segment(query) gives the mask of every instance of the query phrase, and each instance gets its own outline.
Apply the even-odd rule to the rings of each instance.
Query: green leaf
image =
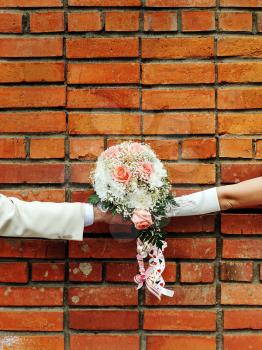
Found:
[[[100,201],[100,200],[99,196],[95,193],[96,194],[91,195],[88,200],[89,203],[93,205],[97,205]]]

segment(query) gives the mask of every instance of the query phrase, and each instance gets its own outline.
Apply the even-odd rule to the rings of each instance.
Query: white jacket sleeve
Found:
[[[175,198],[177,206],[172,206],[168,207],[167,214],[168,217],[179,216],[185,216],[200,215],[220,211],[220,206],[217,193],[216,187],[214,187],[203,191],[195,192],[195,193]]]
[[[63,203],[41,202],[36,201],[30,202],[23,201],[13,197],[7,197],[3,195],[0,195],[0,236],[17,237],[32,237],[54,239],[81,240],[83,239],[83,233],[84,225],[87,219],[88,224],[92,224],[92,218],[86,218],[85,204],[81,203]],[[92,210],[89,210],[89,214],[92,215]]]

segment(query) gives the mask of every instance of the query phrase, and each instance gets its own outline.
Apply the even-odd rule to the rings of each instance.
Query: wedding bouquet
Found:
[[[134,278],[140,289],[145,282],[148,289],[160,299],[161,294],[172,296],[173,292],[164,288],[165,283],[161,275],[165,267],[165,260],[163,255],[163,251],[166,247],[164,226],[168,223],[165,214],[168,206],[176,205],[174,197],[171,192],[171,186],[168,180],[167,172],[163,165],[149,145],[136,142],[124,142],[120,144],[109,148],[100,155],[97,161],[95,170],[92,175],[92,182],[96,193],[88,201],[95,205],[99,205],[102,210],[108,210],[115,214],[121,214],[124,218],[133,222],[133,230],[137,235],[137,258],[139,265],[139,274]],[[149,256],[149,266],[146,271],[144,265],[144,259]]]

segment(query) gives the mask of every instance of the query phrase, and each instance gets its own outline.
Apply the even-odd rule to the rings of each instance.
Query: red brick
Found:
[[[257,140],[256,145],[256,156],[255,154],[256,158],[257,158],[261,159],[262,157],[262,142],[261,140]]]
[[[262,164],[258,163],[254,164],[246,163],[239,163],[235,164],[222,164],[221,167],[221,177],[222,183],[235,183],[246,180],[252,178],[257,177],[262,175]]]
[[[165,251],[165,255],[167,258],[197,259],[215,259],[216,255],[216,240],[213,238],[170,238],[166,240],[168,245]]]
[[[82,183],[84,184],[91,183],[91,172],[94,168],[94,164],[92,163],[87,163],[83,164],[77,163],[71,163],[70,166],[70,182],[73,183]]]
[[[250,329],[262,329],[262,310],[256,309],[233,310],[227,309],[228,310],[224,310],[224,329],[231,330]]]
[[[239,281],[248,282],[252,281],[253,277],[253,263],[251,262],[234,262],[224,261],[220,263],[220,276],[221,280],[226,281]]]
[[[214,280],[214,267],[212,264],[208,263],[181,263],[180,266],[180,281],[183,283],[212,283]]]
[[[101,263],[93,262],[71,262],[69,266],[69,280],[71,281],[78,282],[82,282],[93,281],[98,282],[102,281],[102,265]]]
[[[0,238],[0,247],[1,245],[0,256],[2,258],[22,258],[31,259],[29,258],[38,259],[65,259],[65,241],[51,240],[41,240],[31,239],[21,240],[21,238]]]
[[[216,340],[214,336],[198,336],[176,335],[147,335],[147,350],[156,350],[154,349],[169,350],[173,349],[180,350],[191,349],[212,350],[216,350]]]
[[[68,13],[68,30],[69,32],[94,31],[101,31],[103,27],[101,13],[97,11],[88,12],[74,12]]]
[[[3,194],[7,196],[16,197],[22,200],[28,201],[32,201],[37,200],[35,201],[52,202],[65,202],[65,190],[63,189],[47,189],[36,188],[32,189],[1,189],[1,194]]]
[[[1,262],[0,265],[0,282],[3,283],[27,283],[28,281],[28,264],[25,262]],[[0,317],[1,319],[1,314]]]
[[[143,66],[143,71],[142,80],[143,84],[151,85],[152,84],[183,84],[206,83],[213,83],[215,79],[215,74],[214,65],[211,63],[144,63]]]
[[[30,310],[24,311],[12,310],[14,311],[9,310],[7,311],[0,311],[0,327],[1,331],[27,331],[31,332],[34,331],[46,331],[44,332],[53,331],[63,331],[63,311],[36,311]],[[1,345],[1,339],[0,342]]]
[[[146,294],[146,298],[145,305],[151,306],[160,305],[166,305],[170,306],[179,305],[185,305],[189,306],[190,305],[194,306],[201,305],[215,305],[215,287],[209,285],[199,286],[195,285],[195,286],[186,285],[182,286],[181,285],[177,285],[171,288],[174,292],[174,296],[171,298],[163,296],[160,302],[153,294],[152,294],[147,291]]]
[[[138,321],[139,321],[138,317],[139,315],[137,310],[122,310],[124,311],[114,310],[71,310],[69,313],[69,328],[73,329],[82,330],[118,330],[136,330],[139,328]]]
[[[254,113],[245,113],[218,113],[218,130],[221,135],[226,133],[231,134],[251,134],[262,133],[262,114],[257,113],[253,112]]]
[[[0,40],[0,57],[25,57],[23,58],[32,57],[49,57],[62,56],[62,51],[63,45],[62,38],[55,37],[51,38],[50,37],[46,38],[43,37],[39,38],[33,37],[35,38],[28,38],[24,37],[16,38],[11,37],[11,38],[2,37]]]
[[[231,283],[221,283],[221,303],[225,305],[262,305],[262,285],[256,284],[251,284]]]
[[[26,157],[25,148],[25,139],[23,138],[12,138],[6,139],[8,138],[3,138],[1,139],[0,140],[0,158],[24,158]]]
[[[155,7],[215,7],[216,3],[216,1],[214,0],[191,0],[190,2],[187,0],[146,0],[146,6]]]
[[[70,350],[94,350],[103,349],[106,343],[106,350],[123,350],[121,349],[130,350],[140,350],[139,341],[139,335],[120,335],[108,334],[104,335],[100,334],[89,335],[85,334],[72,334],[70,337]]]
[[[148,11],[144,13],[144,31],[177,31],[177,12],[175,11],[160,11],[162,12],[154,11]]]
[[[242,57],[247,57],[262,58],[262,38],[258,36],[240,36],[238,37],[234,36],[229,37],[223,37],[218,40],[218,56],[229,56],[233,57],[237,56]]]
[[[144,324],[143,328],[146,330],[164,330],[193,331],[216,331],[216,314],[214,311],[185,310],[174,310],[160,309],[156,310],[152,309],[144,309]]]
[[[139,11],[107,11],[109,12],[105,12],[105,30],[108,31],[138,31],[139,29]]]
[[[224,349],[227,350],[234,350],[236,349],[241,350],[245,350],[249,348],[253,350],[257,350],[261,349],[262,345],[262,336],[259,334],[243,334],[233,335],[227,334],[225,335],[224,336]]]
[[[102,6],[119,6],[123,7],[128,6],[140,6],[141,4],[141,0],[69,0],[69,6]]]
[[[65,88],[62,86],[56,86],[26,87],[10,87],[0,87],[0,108],[11,108],[13,107],[22,108],[51,107],[59,107],[64,106],[65,102]]]
[[[262,106],[261,99],[262,101],[262,89],[259,87],[249,87],[245,88],[222,88],[218,90],[218,109],[252,109],[261,108]]]
[[[45,336],[36,335],[38,336],[10,335],[2,335],[0,338],[0,347],[4,346],[4,350],[32,350],[36,349],[55,350],[64,350],[64,339],[63,335],[48,336],[44,335]]]
[[[82,241],[75,241],[69,242],[69,258],[104,258],[108,259],[117,258],[135,258],[136,244],[134,239],[123,239],[101,238],[89,238]]]
[[[70,138],[70,159],[89,160],[96,160],[96,159],[104,149],[104,140],[101,138],[97,139],[79,138]]]
[[[73,113],[69,113],[68,128],[70,135],[95,134],[103,135],[106,134],[126,134],[124,135],[133,134],[140,134],[140,115],[136,114],[126,113],[81,113],[77,112]]]
[[[178,158],[178,141],[176,140],[168,140],[170,139],[165,140],[159,139],[146,139],[145,142],[151,146],[154,151],[160,159],[171,160],[177,160]]]
[[[64,12],[62,11],[50,12],[52,11],[47,11],[43,12],[35,12],[30,14],[30,32],[34,33],[43,32],[59,32],[64,31]]]
[[[260,214],[222,214],[221,221],[221,233],[226,234],[238,234],[245,235],[262,234],[262,215]]]
[[[0,15],[0,33],[22,33],[23,29],[22,28],[22,15],[21,13],[1,12]]]
[[[200,10],[202,11],[182,11],[182,31],[186,32],[189,31],[211,31],[215,29],[215,19],[214,12],[210,11],[206,11]]]
[[[256,15],[257,17],[257,31],[260,32],[262,31],[262,17],[261,13],[257,13]]]
[[[214,139],[187,139],[182,142],[182,158],[187,159],[203,159],[214,158],[216,155],[216,140]]]
[[[13,83],[22,82],[59,82],[64,81],[64,62],[0,62],[0,82],[4,83],[15,82]]]
[[[260,263],[259,268],[259,278],[261,282],[262,279],[262,266]]]
[[[0,7],[16,7],[20,8],[29,7],[62,7],[63,5],[61,0],[42,0],[40,4],[39,0],[0,0]]]
[[[16,112],[0,113],[0,133],[35,133],[64,132],[66,129],[66,116],[64,112],[57,111],[50,111],[46,112]]]
[[[118,84],[139,83],[140,79],[140,68],[139,63],[131,63],[127,62],[119,63],[115,63],[69,63],[68,68],[68,82],[71,84]]]
[[[77,89],[69,88],[67,96],[67,108],[109,108],[113,109],[122,108],[139,108],[139,90],[135,88],[124,88],[119,87],[115,88],[87,88]],[[1,95],[1,89],[0,92]]]
[[[220,2],[220,6],[225,7],[261,7],[261,0],[221,0]]]
[[[166,166],[170,179],[171,183],[177,184],[179,183],[183,184],[187,183],[198,184],[215,184],[215,165],[213,164],[189,163],[185,164],[179,163],[181,164],[173,163],[167,163]]]
[[[243,83],[254,82],[262,82],[262,64],[259,62],[240,62],[236,63],[230,62],[218,63],[218,78],[219,82],[227,82],[234,83],[239,82]]]
[[[259,239],[240,239],[236,240],[232,239],[224,239],[223,242],[223,258],[234,259],[261,259],[262,257],[262,241]]]
[[[79,190],[75,189],[76,190],[71,190],[71,198],[72,202],[76,202],[74,201],[86,203],[88,199],[94,192],[92,189],[84,189]]]
[[[35,159],[44,158],[42,159],[57,158],[64,158],[65,154],[65,142],[64,138],[52,138],[44,139],[36,138],[32,138],[30,141],[30,158]]]
[[[68,295],[68,304],[77,306],[81,305],[90,306],[126,306],[137,305],[138,300],[137,291],[134,287],[120,286],[90,286],[85,288],[83,287],[70,287]]]
[[[65,264],[63,263],[32,263],[32,281],[64,281],[65,277]]]
[[[190,222],[187,217],[173,217],[169,222],[167,228],[168,232],[185,233],[193,233],[197,232],[201,233],[204,232],[214,232],[215,228],[215,216],[211,214],[209,215],[205,215],[199,216],[195,215],[190,218]],[[192,191],[189,192],[192,193]]]
[[[240,138],[238,139],[234,138],[221,138],[220,141],[219,157],[242,158],[252,158],[253,148],[252,143],[252,139],[248,139]]]
[[[6,287],[0,287],[0,305],[3,306],[59,306],[63,305],[63,288],[47,287],[12,287],[8,286]]]
[[[209,109],[214,108],[215,104],[215,95],[214,90],[210,88],[200,89],[199,88],[195,89],[189,89],[152,89],[148,90],[144,89],[142,93],[142,108],[145,110],[159,110],[182,109]]]
[[[23,184],[27,183],[31,184],[36,183],[64,183],[64,165],[62,164],[29,164],[21,163],[9,164],[2,163],[0,166],[0,182],[7,184],[23,183]]]
[[[214,56],[214,39],[210,37],[185,37],[179,38],[142,38],[142,58],[159,58],[163,59],[165,58],[169,59],[176,58],[208,58]]]
[[[219,29],[222,31],[252,31],[252,13],[246,12],[222,12],[220,13],[219,14]]]
[[[138,57],[138,38],[71,38],[67,40],[67,58],[98,58],[129,57]]]
[[[132,263],[107,263],[106,268],[106,279],[107,281],[116,282],[132,282],[134,281],[134,277],[138,272],[138,266],[136,262]],[[163,273],[163,277],[166,282],[175,282],[176,280],[176,263],[170,262],[166,262],[166,267]]]
[[[154,134],[205,134],[211,134],[215,132],[215,128],[214,113],[191,113],[180,113],[166,114],[162,113],[158,114],[145,114],[143,117],[144,122],[143,125],[144,133],[149,135]]]

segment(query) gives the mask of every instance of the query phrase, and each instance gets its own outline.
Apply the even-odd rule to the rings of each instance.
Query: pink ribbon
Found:
[[[134,277],[134,281],[138,284],[137,289],[143,288],[144,283],[148,290],[159,299],[161,299],[161,294],[171,297],[173,296],[174,292],[168,289],[164,288],[165,284],[162,274],[165,268],[165,260],[163,252],[167,245],[164,241],[162,249],[161,249],[149,243],[144,243],[139,239],[137,239],[137,258],[139,269],[139,273]],[[145,270],[144,259],[148,256],[150,257],[149,262],[149,267]]]

